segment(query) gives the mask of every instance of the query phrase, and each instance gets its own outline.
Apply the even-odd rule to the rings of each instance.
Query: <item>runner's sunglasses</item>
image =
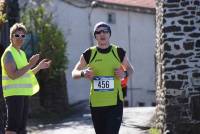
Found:
[[[109,33],[109,30],[107,29],[102,29],[104,30],[95,31],[95,34],[105,33]]]

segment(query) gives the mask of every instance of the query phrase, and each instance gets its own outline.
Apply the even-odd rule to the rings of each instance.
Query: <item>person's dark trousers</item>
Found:
[[[128,107],[129,104],[127,98],[126,99],[127,95],[127,85],[126,87],[122,87],[122,91],[124,100],[124,106],[127,107]]]
[[[6,119],[6,106],[5,101],[3,95],[2,87],[0,84],[0,134],[4,134],[5,133]]]
[[[125,98],[127,95],[127,85],[126,87],[122,87],[123,98]]]
[[[11,97],[6,97],[6,102],[8,110],[8,114],[7,125],[6,130],[13,131],[17,132],[17,134],[26,134],[26,126],[28,115],[29,98],[28,96],[9,96]]]
[[[124,103],[120,102],[115,106],[101,107],[89,107],[91,108],[91,112],[92,118],[93,123],[96,134],[118,134],[121,125],[123,113],[123,104]]]

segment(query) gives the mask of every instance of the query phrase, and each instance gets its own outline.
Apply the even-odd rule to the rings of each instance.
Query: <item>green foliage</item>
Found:
[[[66,70],[67,64],[67,58],[65,53],[67,44],[62,33],[54,23],[53,25],[52,18],[52,14],[46,12],[44,7],[42,3],[35,8],[25,8],[25,12],[23,10],[22,21],[26,26],[29,31],[29,32],[33,33],[37,35],[39,41],[37,46],[39,46],[38,51],[41,55],[42,58],[47,58],[53,61],[50,69],[45,73],[43,77],[48,77],[48,78],[56,80],[60,75],[62,73]]]
[[[2,24],[6,22],[6,14],[1,12],[0,13],[0,24]]]
[[[21,11],[21,20],[26,26],[29,33],[28,35],[33,35],[31,36],[27,36],[26,40],[31,47],[33,53],[40,53],[41,59],[46,58],[52,61],[51,67],[49,69],[41,70],[38,75],[40,86],[39,99],[39,103],[37,99],[32,103],[32,107],[34,107],[31,112],[31,115],[37,117],[36,115],[43,117],[40,113],[47,115],[47,119],[53,116],[62,116],[62,114],[65,114],[68,109],[68,101],[66,85],[65,71],[67,67],[68,60],[66,54],[67,44],[65,40],[64,36],[57,26],[53,22],[53,15],[45,10],[46,9],[44,5],[49,4],[45,2],[50,0],[32,0],[31,4],[29,0],[27,2]],[[30,50],[25,48],[26,52]]]
[[[7,20],[6,19],[5,6],[5,2],[0,2],[0,24],[2,24],[6,22]]]
[[[149,134],[160,134],[159,130],[156,128],[152,128],[149,130]]]

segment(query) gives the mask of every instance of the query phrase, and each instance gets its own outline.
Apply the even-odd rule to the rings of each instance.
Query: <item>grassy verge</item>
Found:
[[[149,130],[149,134],[160,134],[159,129],[155,128],[152,128]]]

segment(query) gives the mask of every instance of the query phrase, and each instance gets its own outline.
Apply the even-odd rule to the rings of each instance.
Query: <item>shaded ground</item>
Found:
[[[29,124],[28,129],[30,134],[84,134],[82,133],[89,134],[95,134],[92,124],[91,117],[87,101],[82,103],[76,106],[76,112],[66,119],[62,121],[53,124],[49,123],[46,124],[38,123],[38,121],[33,121],[29,122]],[[150,121],[153,116],[155,108],[153,107],[131,107],[127,108],[124,108],[124,111],[123,122],[121,126],[119,134],[148,134],[148,132]]]

